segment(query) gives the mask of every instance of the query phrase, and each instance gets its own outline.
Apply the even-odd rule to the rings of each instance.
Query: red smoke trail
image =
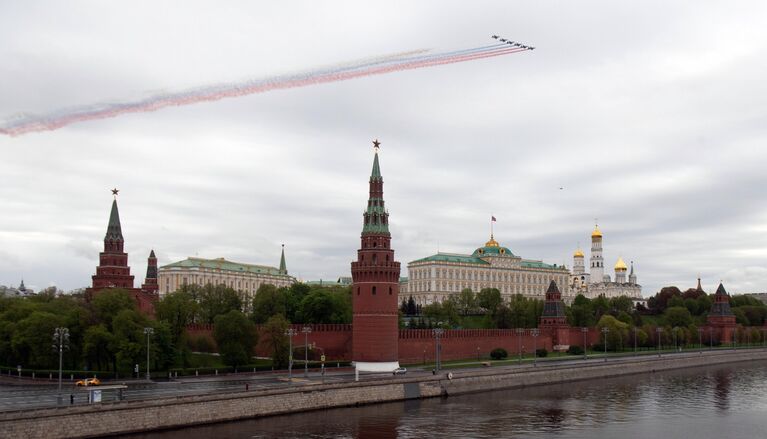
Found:
[[[208,94],[181,96],[171,96],[167,98],[161,98],[143,105],[131,106],[120,108],[111,108],[49,120],[36,121],[6,129],[0,128],[0,133],[12,136],[16,136],[31,132],[54,130],[73,123],[119,116],[123,114],[156,111],[165,107],[186,105],[197,103],[266,92],[273,90],[296,88],[311,85],[342,81],[369,76],[463,62],[521,52],[528,49],[516,48],[496,48],[485,51],[450,56],[442,58],[438,57],[421,60],[409,61],[398,64],[371,67],[367,69],[325,74],[299,79],[284,80],[279,82],[261,84],[230,89]]]

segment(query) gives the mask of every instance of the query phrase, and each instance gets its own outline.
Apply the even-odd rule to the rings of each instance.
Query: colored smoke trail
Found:
[[[160,93],[141,100],[102,104],[61,110],[44,115],[25,115],[10,119],[0,123],[0,133],[15,137],[28,133],[54,130],[74,123],[116,117],[123,114],[156,111],[165,107],[187,105],[284,89],[288,89],[403,71],[476,60],[521,52],[527,49],[501,44],[431,54],[429,50],[416,50],[360,60],[288,75],[283,75],[232,83],[219,84],[172,93]]]

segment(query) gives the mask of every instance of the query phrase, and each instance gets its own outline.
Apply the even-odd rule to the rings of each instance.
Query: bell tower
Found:
[[[363,227],[361,235],[361,247],[357,252],[357,260],[351,263],[353,319],[352,357],[357,371],[390,372],[398,367],[398,343],[399,335],[398,320],[400,263],[394,260],[394,252],[392,248],[388,220],[389,215],[385,208],[383,196],[383,179],[380,172],[378,152],[380,144],[376,139],[374,143],[375,152],[372,170],[369,182],[369,197],[366,210],[363,215]]]

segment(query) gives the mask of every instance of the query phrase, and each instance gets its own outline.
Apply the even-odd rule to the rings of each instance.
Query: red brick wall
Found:
[[[442,353],[440,357],[444,360],[467,359],[476,358],[478,350],[481,357],[487,358],[491,350],[497,348],[503,348],[512,356],[518,354],[518,349],[521,340],[522,351],[528,353],[533,352],[534,348],[552,350],[552,336],[542,332],[535,341],[530,333],[530,329],[526,329],[520,338],[513,329],[467,329],[465,330],[445,330],[441,337]],[[425,361],[430,362],[435,360],[435,340],[431,329],[422,329],[420,330],[401,330],[399,341],[399,357],[401,363],[419,363]]]

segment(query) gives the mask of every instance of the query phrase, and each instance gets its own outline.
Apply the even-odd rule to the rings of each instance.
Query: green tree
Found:
[[[110,332],[113,324],[112,321],[122,310],[137,310],[136,305],[134,300],[126,290],[120,289],[107,289],[99,292],[92,300],[92,304],[97,322],[103,323]]]
[[[236,310],[232,310],[227,313],[216,316],[214,320],[214,338],[218,346],[221,357],[224,364],[235,367],[250,363],[253,350],[257,342],[257,335],[255,325],[241,312]]]
[[[18,322],[12,341],[13,348],[16,352],[20,362],[25,366],[35,368],[53,368],[57,363],[57,357],[52,348],[52,338],[55,328],[61,325],[63,319],[61,317],[51,313],[35,311],[27,317]]]
[[[689,326],[692,322],[692,317],[689,310],[683,306],[675,306],[673,307],[669,307],[665,310],[664,314],[664,318],[667,324],[673,327],[683,327]]]
[[[255,323],[264,323],[271,317],[279,314],[285,316],[287,315],[288,298],[283,289],[279,289],[273,285],[269,284],[264,284],[259,287],[255,296],[252,302],[252,318]]]
[[[109,347],[115,345],[112,334],[109,332],[104,324],[97,324],[86,329],[84,336],[84,340],[83,353],[89,369],[94,369],[95,364],[95,370],[106,370],[114,354]]]
[[[347,290],[335,291],[327,289],[318,289],[312,291],[302,299],[300,310],[301,323],[351,323],[351,298]]]
[[[476,306],[476,298],[474,293],[470,288],[466,288],[461,291],[458,298],[458,307],[460,314],[466,316],[474,313]]]
[[[609,299],[609,305],[611,309],[615,315],[619,315],[621,312],[629,314],[634,310],[634,305],[632,299],[626,296],[620,296]]]
[[[192,293],[184,290],[180,290],[165,295],[156,304],[155,309],[158,320],[165,321],[169,326],[173,341],[176,342],[180,339],[187,325],[195,322],[195,319],[199,312],[200,306],[195,299]]]
[[[280,313],[269,318],[263,327],[263,334],[272,354],[273,366],[276,369],[282,369],[288,367],[289,357],[289,342],[288,338],[285,334],[290,324]]]
[[[132,309],[122,309],[112,320],[112,332],[113,336],[110,351],[114,354],[113,361],[114,371],[132,371],[134,364],[143,364],[146,354],[144,328],[149,326],[149,322],[145,316],[137,311]]]
[[[229,311],[242,309],[242,301],[239,293],[232,288],[226,286],[221,284],[215,286],[208,284],[202,289],[199,299],[200,314],[201,320],[205,323],[213,323],[216,316],[229,313]]]
[[[476,296],[476,302],[479,307],[485,310],[489,314],[494,315],[497,309],[503,302],[501,294],[499,290],[495,288],[483,288]]]
[[[607,339],[607,346],[608,350],[617,350],[620,346],[625,346],[629,340],[629,325],[618,320],[614,317],[608,314],[604,314],[597,323],[597,327],[601,332],[603,328],[608,328]],[[605,336],[603,334],[601,338],[601,343],[604,343]]]

